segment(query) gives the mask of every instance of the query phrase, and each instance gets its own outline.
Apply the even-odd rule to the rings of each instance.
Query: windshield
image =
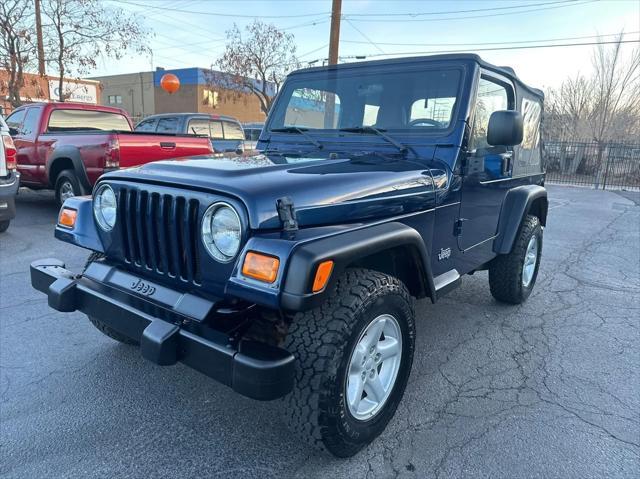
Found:
[[[373,127],[383,130],[397,130],[421,132],[447,129],[451,123],[458,94],[461,72],[457,69],[419,70],[399,73],[394,71],[363,73],[357,72],[325,71],[292,78],[288,80],[274,111],[270,129],[293,127],[307,129],[331,129]]]
[[[76,109],[56,109],[51,112],[48,125],[48,131],[90,130],[102,130],[109,131],[113,130],[122,131],[131,131],[131,127],[128,121],[122,114],[102,111]]]

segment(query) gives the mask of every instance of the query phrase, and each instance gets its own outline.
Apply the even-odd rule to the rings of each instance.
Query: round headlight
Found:
[[[117,205],[116,196],[113,190],[110,186],[105,184],[99,187],[94,196],[93,203],[93,209],[95,218],[99,226],[106,231],[110,231],[115,226],[117,214]]]
[[[202,226],[202,239],[205,246],[210,255],[220,262],[227,262],[232,260],[236,255],[240,248],[242,230],[239,216],[235,209],[226,203],[216,203],[209,207],[205,213]]]

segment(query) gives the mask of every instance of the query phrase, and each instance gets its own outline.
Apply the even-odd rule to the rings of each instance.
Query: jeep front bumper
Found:
[[[179,361],[228,386],[241,395],[260,400],[271,400],[285,395],[292,390],[294,379],[294,357],[284,349],[257,342],[240,340],[235,345],[227,335],[200,324],[204,316],[215,309],[215,302],[175,291],[104,264],[92,263],[84,275],[77,275],[65,269],[64,263],[53,258],[33,262],[30,267],[32,287],[48,295],[48,306],[62,312],[80,311],[99,320],[121,334],[139,342],[143,357],[159,365],[171,365]],[[153,302],[142,294],[129,292],[124,288],[140,282],[153,289]]]

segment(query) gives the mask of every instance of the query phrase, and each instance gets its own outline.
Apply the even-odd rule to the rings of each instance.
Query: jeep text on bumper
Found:
[[[144,293],[137,295],[129,293],[131,285],[141,284],[140,278],[100,263],[92,263],[82,277],[66,270],[62,262],[53,259],[37,261],[31,264],[31,281],[34,288],[48,295],[48,306],[62,312],[81,311],[89,316],[96,317],[115,330],[140,344],[142,355],[147,359],[159,365],[171,365],[179,361],[224,384],[241,394],[258,400],[271,400],[287,394],[292,389],[294,370],[294,357],[283,349],[253,341],[240,341],[235,345],[223,334],[199,324],[204,316],[216,311],[216,303],[187,294],[182,294],[144,280],[147,290],[154,289],[154,304],[144,300]]]

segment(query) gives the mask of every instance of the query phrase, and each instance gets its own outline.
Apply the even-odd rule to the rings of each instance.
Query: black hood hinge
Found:
[[[294,206],[293,201],[290,197],[283,197],[276,200],[276,205],[278,213],[279,218],[282,223],[284,231],[293,231],[298,229],[298,223]]]

